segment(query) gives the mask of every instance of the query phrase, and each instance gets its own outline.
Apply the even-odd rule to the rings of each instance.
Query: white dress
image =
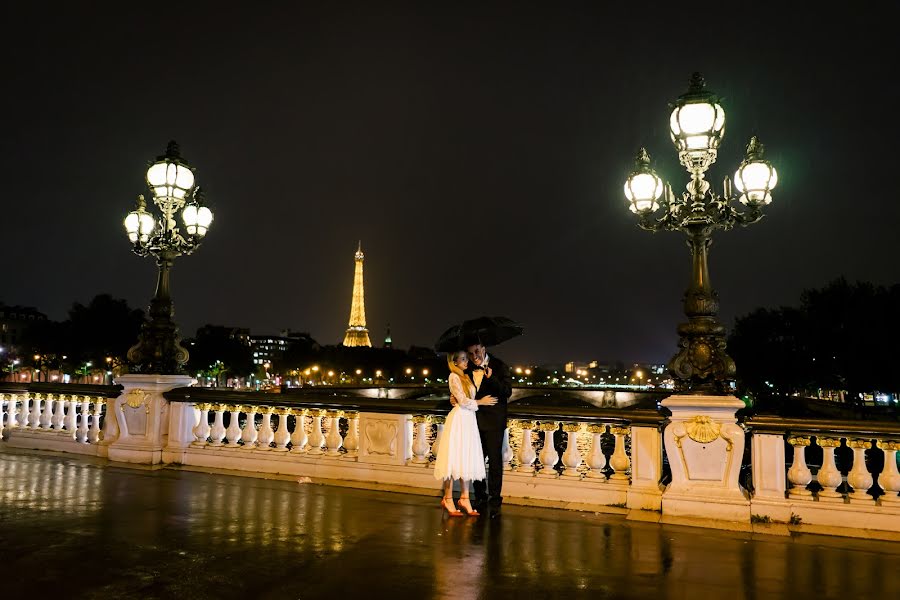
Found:
[[[438,444],[434,475],[437,480],[455,479],[480,480],[485,479],[485,462],[475,413],[478,409],[478,405],[474,398],[466,395],[465,388],[457,374],[451,373],[449,377],[450,392],[459,400],[459,404],[449,412]]]

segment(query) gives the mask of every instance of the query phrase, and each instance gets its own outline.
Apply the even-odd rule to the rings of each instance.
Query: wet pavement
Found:
[[[47,594],[67,598],[339,598],[358,597],[463,598],[552,597],[710,599],[900,597],[900,543],[808,535],[780,537],[626,521],[619,516],[507,505],[499,519],[445,517],[438,507],[438,498],[169,469],[155,470],[110,466],[96,460],[0,450],[0,560],[5,598]]]

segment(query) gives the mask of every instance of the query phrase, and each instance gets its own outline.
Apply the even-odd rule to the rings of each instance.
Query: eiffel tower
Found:
[[[343,343],[347,347],[372,347],[366,326],[364,299],[363,270],[364,255],[362,251],[360,241],[358,249],[355,255],[355,266],[354,283],[349,323]]]

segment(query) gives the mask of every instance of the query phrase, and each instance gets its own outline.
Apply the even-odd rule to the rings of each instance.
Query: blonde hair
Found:
[[[455,373],[461,380],[464,390],[468,397],[474,397],[474,386],[461,368],[456,364],[456,360],[461,356],[468,356],[464,350],[452,352],[447,354],[447,360],[449,369],[451,373]]]

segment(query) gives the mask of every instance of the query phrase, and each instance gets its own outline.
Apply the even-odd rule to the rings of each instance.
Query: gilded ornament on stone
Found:
[[[900,450],[900,441],[884,440],[877,440],[876,446],[881,449],[887,451],[895,451]]]
[[[688,437],[694,441],[700,443],[709,443],[715,440],[720,436],[721,430],[721,424],[712,421],[711,417],[703,415],[698,415],[685,422],[685,427]]]
[[[148,393],[142,389],[138,388],[134,388],[127,393],[125,397],[125,402],[130,408],[136,409],[140,407],[146,400]]]

